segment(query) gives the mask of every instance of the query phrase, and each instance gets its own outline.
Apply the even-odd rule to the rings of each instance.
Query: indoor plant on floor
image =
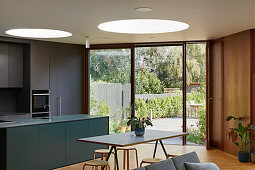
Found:
[[[148,118],[142,118],[132,117],[134,118],[129,117],[128,119],[130,120],[127,122],[128,127],[129,126],[131,125],[135,132],[135,135],[138,136],[143,136],[145,132],[145,127],[148,126],[153,126],[152,122],[151,122],[150,118],[146,117]]]
[[[241,162],[249,162],[249,154],[248,147],[250,142],[249,138],[249,134],[252,128],[252,126],[242,126],[244,125],[240,122],[239,122],[237,128],[229,128],[229,130],[227,133],[228,137],[234,144],[240,148],[240,150],[238,153],[238,160]],[[241,121],[239,120],[241,119],[233,116],[229,116],[226,118],[226,122],[227,121],[233,120],[232,119],[236,121]]]
[[[249,136],[250,142],[250,148],[251,158],[251,162],[255,164],[255,129],[254,125],[251,125],[250,128]]]

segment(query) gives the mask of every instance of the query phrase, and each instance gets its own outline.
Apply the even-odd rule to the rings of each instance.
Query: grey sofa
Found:
[[[186,170],[185,165],[184,163],[187,162],[196,163],[200,163],[200,161],[195,151],[190,153],[186,154],[169,159],[153,164],[143,167],[135,169],[133,170]]]

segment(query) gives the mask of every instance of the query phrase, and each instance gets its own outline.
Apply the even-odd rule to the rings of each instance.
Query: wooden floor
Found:
[[[227,170],[255,170],[255,164],[249,163],[240,163],[237,159],[237,157],[231,155],[216,149],[210,150],[206,150],[204,146],[192,146],[186,145],[188,146],[174,145],[165,145],[166,149],[168,153],[178,154],[182,154],[194,151],[196,151],[199,156],[201,162],[213,162],[217,164],[220,168],[220,169]],[[139,145],[134,146],[137,148],[139,157],[139,164],[141,160],[141,159],[151,157],[153,152],[154,146],[153,144],[143,144]],[[73,165],[57,169],[58,170],[82,170],[83,163]],[[131,164],[130,165],[131,169],[136,167],[135,160],[134,161],[135,155],[133,154],[130,155],[130,160]],[[155,157],[164,158],[163,153],[163,152],[160,146],[158,146],[158,149],[157,156]],[[120,165],[120,169],[123,169],[122,164],[123,153],[120,151],[118,153]],[[110,162],[110,166],[113,167],[113,157],[111,157]],[[88,168],[88,170],[90,169],[92,168]],[[111,168],[112,170],[115,168]]]

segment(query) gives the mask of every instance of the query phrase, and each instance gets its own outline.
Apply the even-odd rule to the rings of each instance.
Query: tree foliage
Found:
[[[101,81],[109,83],[120,83],[124,84],[126,83],[130,83],[131,67],[131,63],[130,50],[128,49],[117,49],[111,50],[113,49],[108,49],[106,50],[91,50],[90,55],[90,71],[92,80],[95,82]]]
[[[136,92],[140,94],[156,93],[162,93],[164,88],[182,88],[183,58],[182,46],[164,46],[160,47],[143,47],[135,49],[136,79]],[[130,83],[131,71],[131,53],[130,49],[106,49],[104,50],[91,50],[90,57],[90,70],[92,81],[96,82],[113,83]],[[206,43],[195,43],[193,44],[187,44],[186,73],[187,84],[194,82],[206,82]]]
[[[161,85],[161,82],[155,73],[147,72],[136,72],[135,76],[135,80],[136,94],[158,94],[163,92],[163,85]]]

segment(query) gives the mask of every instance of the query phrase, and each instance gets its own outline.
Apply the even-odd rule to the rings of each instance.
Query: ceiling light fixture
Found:
[[[177,21],[170,20],[150,19],[132,19],[128,20],[121,20],[106,22],[98,25],[99,29],[104,31],[118,33],[137,34],[151,34],[160,33],[175,32],[184,30],[189,28],[189,25],[185,23]]]
[[[85,41],[85,46],[86,48],[90,48],[89,36],[84,37],[86,38]]]
[[[6,31],[5,33],[9,35],[21,37],[32,38],[60,38],[72,36],[72,34],[68,32],[59,30],[45,29],[34,29],[28,28],[30,29],[11,29]]]
[[[152,8],[148,7],[139,7],[134,9],[138,12],[151,12],[152,10]]]

